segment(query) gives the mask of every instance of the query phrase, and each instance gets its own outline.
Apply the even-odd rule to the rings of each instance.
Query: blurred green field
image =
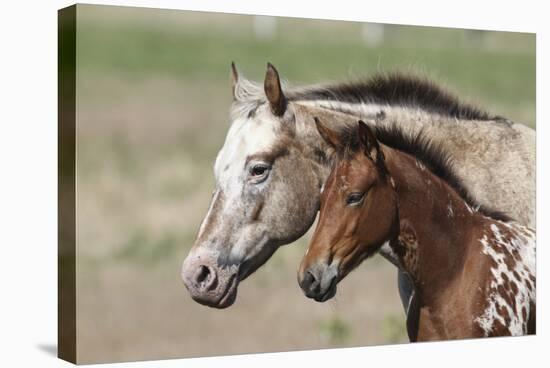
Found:
[[[533,34],[471,31],[426,27],[386,26],[383,42],[378,46],[368,46],[362,36],[364,23],[282,18],[278,21],[276,33],[272,39],[260,40],[254,37],[252,16],[189,12],[174,12],[119,8],[103,9],[97,7],[86,9],[88,16],[81,20],[79,38],[83,45],[94,45],[79,49],[80,64],[87,72],[99,75],[112,74],[125,80],[142,81],[155,74],[159,77],[174,78],[218,84],[227,80],[229,63],[233,59],[244,72],[258,79],[263,75],[267,59],[277,66],[284,77],[294,84],[344,79],[369,75],[376,71],[401,70],[424,74],[448,86],[464,98],[515,120],[534,126],[535,74],[535,38]]]
[[[212,310],[192,302],[179,278],[179,269],[208,206],[213,184],[212,165],[229,126],[229,63],[235,60],[242,73],[254,80],[262,80],[267,60],[273,62],[291,85],[348,79],[380,71],[403,70],[431,77],[469,101],[497,114],[535,127],[535,36],[528,34],[470,31],[422,27],[384,26],[382,41],[369,41],[369,33],[380,29],[360,23],[278,18],[273,35],[263,37],[257,26],[266,20],[249,16],[131,8],[79,5],[77,12],[77,183],[78,269],[77,316],[78,356],[84,362],[97,362],[367,345],[407,341],[402,310],[397,294],[394,268],[379,257],[368,261],[341,284],[336,300],[321,305],[305,298],[296,284],[296,269],[307,244],[307,236],[279,250],[269,262],[241,286],[236,305],[224,311]]]

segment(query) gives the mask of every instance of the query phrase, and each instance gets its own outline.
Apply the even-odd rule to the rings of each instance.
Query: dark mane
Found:
[[[469,206],[489,217],[506,222],[512,219],[504,213],[488,208],[478,203],[469,192],[455,173],[453,169],[452,159],[441,146],[434,143],[422,132],[418,134],[407,134],[393,124],[391,127],[369,125],[379,142],[387,146],[413,156],[435,175],[450,185]],[[341,140],[343,147],[338,153],[341,158],[348,158],[352,153],[356,153],[361,148],[356,126],[354,126],[345,128],[340,134]]]
[[[415,107],[426,111],[460,119],[473,120],[493,120],[498,118],[487,113],[474,106],[462,102],[456,97],[429,80],[398,73],[379,74],[362,81],[307,88],[303,90],[298,90],[290,93],[288,97],[291,100],[320,100],[337,101],[351,103],[369,103],[394,106]]]

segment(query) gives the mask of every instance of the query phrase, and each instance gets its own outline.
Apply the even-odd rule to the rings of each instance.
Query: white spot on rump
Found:
[[[490,227],[490,232],[484,235],[480,241],[482,248],[482,253],[492,258],[497,267],[490,268],[492,279],[489,284],[489,294],[486,308],[481,316],[477,317],[475,320],[483,330],[488,337],[491,333],[497,321],[507,328],[512,336],[524,335],[527,331],[528,316],[531,304],[536,302],[536,292],[535,286],[531,279],[535,277],[535,235],[533,231],[517,223],[495,222]],[[498,310],[505,310],[509,318],[508,323]],[[516,287],[516,292],[512,295],[513,291],[512,284]],[[505,291],[508,295],[502,295],[500,289]]]

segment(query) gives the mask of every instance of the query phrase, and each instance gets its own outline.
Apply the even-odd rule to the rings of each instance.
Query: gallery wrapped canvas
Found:
[[[58,357],[76,363],[97,363],[360,346],[536,334],[535,205],[535,34],[108,6],[75,5],[59,11],[58,50],[59,290]]]

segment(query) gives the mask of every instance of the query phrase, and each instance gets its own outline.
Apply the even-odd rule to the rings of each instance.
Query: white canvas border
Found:
[[[1,296],[0,331],[2,352],[0,356],[1,366],[55,367],[68,365],[46,352],[56,343],[57,287],[57,214],[57,131],[57,9],[72,4],[68,1],[45,1],[5,2],[0,5],[2,92],[0,158],[2,173],[0,196],[0,211],[2,228],[0,232],[1,262]],[[127,0],[123,1],[91,1],[96,4],[125,5],[252,14],[260,14],[437,26],[532,32],[537,32],[537,126],[538,184],[537,188],[538,242],[538,333],[536,337],[399,345],[330,350],[116,364],[122,367],[205,367],[221,365],[231,367],[258,367],[303,366],[331,367],[344,365],[381,366],[387,364],[394,366],[461,367],[465,365],[506,367],[511,366],[539,366],[546,363],[550,329],[548,313],[548,268],[540,265],[550,264],[549,253],[545,248],[549,232],[544,223],[549,196],[544,192],[549,186],[548,164],[544,160],[550,153],[545,141],[550,138],[545,123],[548,119],[548,70],[549,28],[543,1],[504,2],[458,1],[450,3],[439,1],[386,1],[380,2],[342,1],[322,3],[317,1],[223,1],[197,0],[177,1]]]

